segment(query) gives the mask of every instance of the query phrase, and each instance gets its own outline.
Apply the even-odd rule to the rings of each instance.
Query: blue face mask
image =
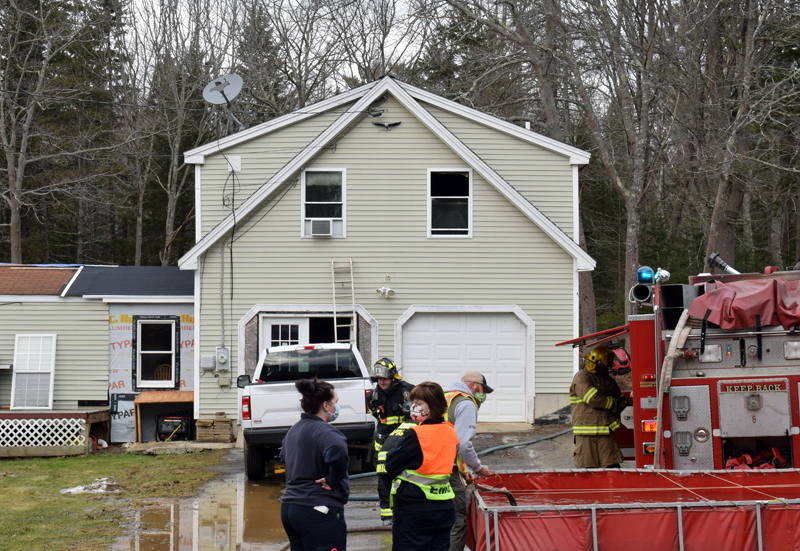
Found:
[[[331,416],[329,423],[335,421],[338,417],[340,413],[340,407],[338,403],[335,404],[335,409],[333,413],[329,412],[328,412]]]

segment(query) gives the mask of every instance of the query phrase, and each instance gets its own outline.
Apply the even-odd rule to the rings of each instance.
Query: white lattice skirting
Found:
[[[71,418],[50,418],[46,419],[0,419],[0,447],[34,447],[85,446],[85,433],[86,423],[85,419]]]

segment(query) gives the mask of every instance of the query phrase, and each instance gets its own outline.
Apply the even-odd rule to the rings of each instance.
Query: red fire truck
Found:
[[[653,313],[628,316],[628,324],[561,344],[584,344],[588,350],[628,335],[633,405],[622,413],[621,421],[628,430],[617,431],[617,439],[630,460],[635,456],[637,468],[654,467],[678,470],[707,470],[737,467],[744,469],[770,464],[770,468],[794,466],[793,457],[800,457],[800,271],[777,271],[768,267],[764,274],[740,274],[715,255],[709,261],[724,272],[720,274],[702,274],[690,278],[689,284],[665,284],[669,276],[664,270],[639,269],[639,282],[629,293],[631,300],[652,307]]]
[[[468,519],[470,548],[483,551],[573,549],[585,551],[646,548],[651,551],[683,551],[697,549],[739,549],[777,551],[797,548],[797,527],[800,523],[800,471],[793,458],[800,456],[800,271],[779,272],[769,268],[762,274],[739,274],[714,255],[709,262],[725,273],[696,275],[685,285],[667,284],[669,276],[665,270],[639,269],[639,284],[630,290],[630,300],[653,307],[651,313],[628,316],[628,324],[561,344],[608,347],[621,365],[629,362],[633,405],[620,414],[624,428],[614,432],[621,447],[636,463],[636,468],[505,471],[474,493]],[[624,354],[618,343],[627,335],[630,355]]]

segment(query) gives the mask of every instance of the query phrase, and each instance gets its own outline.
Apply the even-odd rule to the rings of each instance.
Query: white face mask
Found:
[[[420,405],[415,404],[411,406],[410,414],[412,419],[417,422],[421,422],[425,420],[429,417],[429,411],[424,408],[424,407]]]

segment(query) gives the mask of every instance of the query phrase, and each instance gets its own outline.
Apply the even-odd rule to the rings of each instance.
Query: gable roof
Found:
[[[18,265],[0,266],[0,295],[59,295],[78,270],[78,267],[53,267]]]
[[[69,296],[180,296],[194,296],[194,278],[191,272],[181,271],[178,267],[162,266],[85,266],[64,295]]]
[[[314,106],[313,113],[355,100],[356,92],[361,96],[332,124],[322,132],[229,215],[196,243],[178,262],[181,269],[196,269],[198,257],[230,231],[236,221],[240,223],[249,216],[286,181],[290,179],[323,152],[325,147],[346,133],[366,115],[367,109],[387,93],[391,95],[480,175],[485,179],[577,261],[577,270],[592,270],[597,263],[567,235],[425,109],[414,97],[498,130],[568,157],[571,164],[587,164],[590,154],[573,147],[520,128],[398,81],[390,77],[385,77],[375,82]],[[240,139],[216,142],[185,153],[186,163],[203,164],[205,156],[256,136],[250,133],[246,139]],[[262,125],[260,135],[314,115],[300,112],[272,121],[271,126]],[[347,97],[336,102],[332,101],[343,96]]]

